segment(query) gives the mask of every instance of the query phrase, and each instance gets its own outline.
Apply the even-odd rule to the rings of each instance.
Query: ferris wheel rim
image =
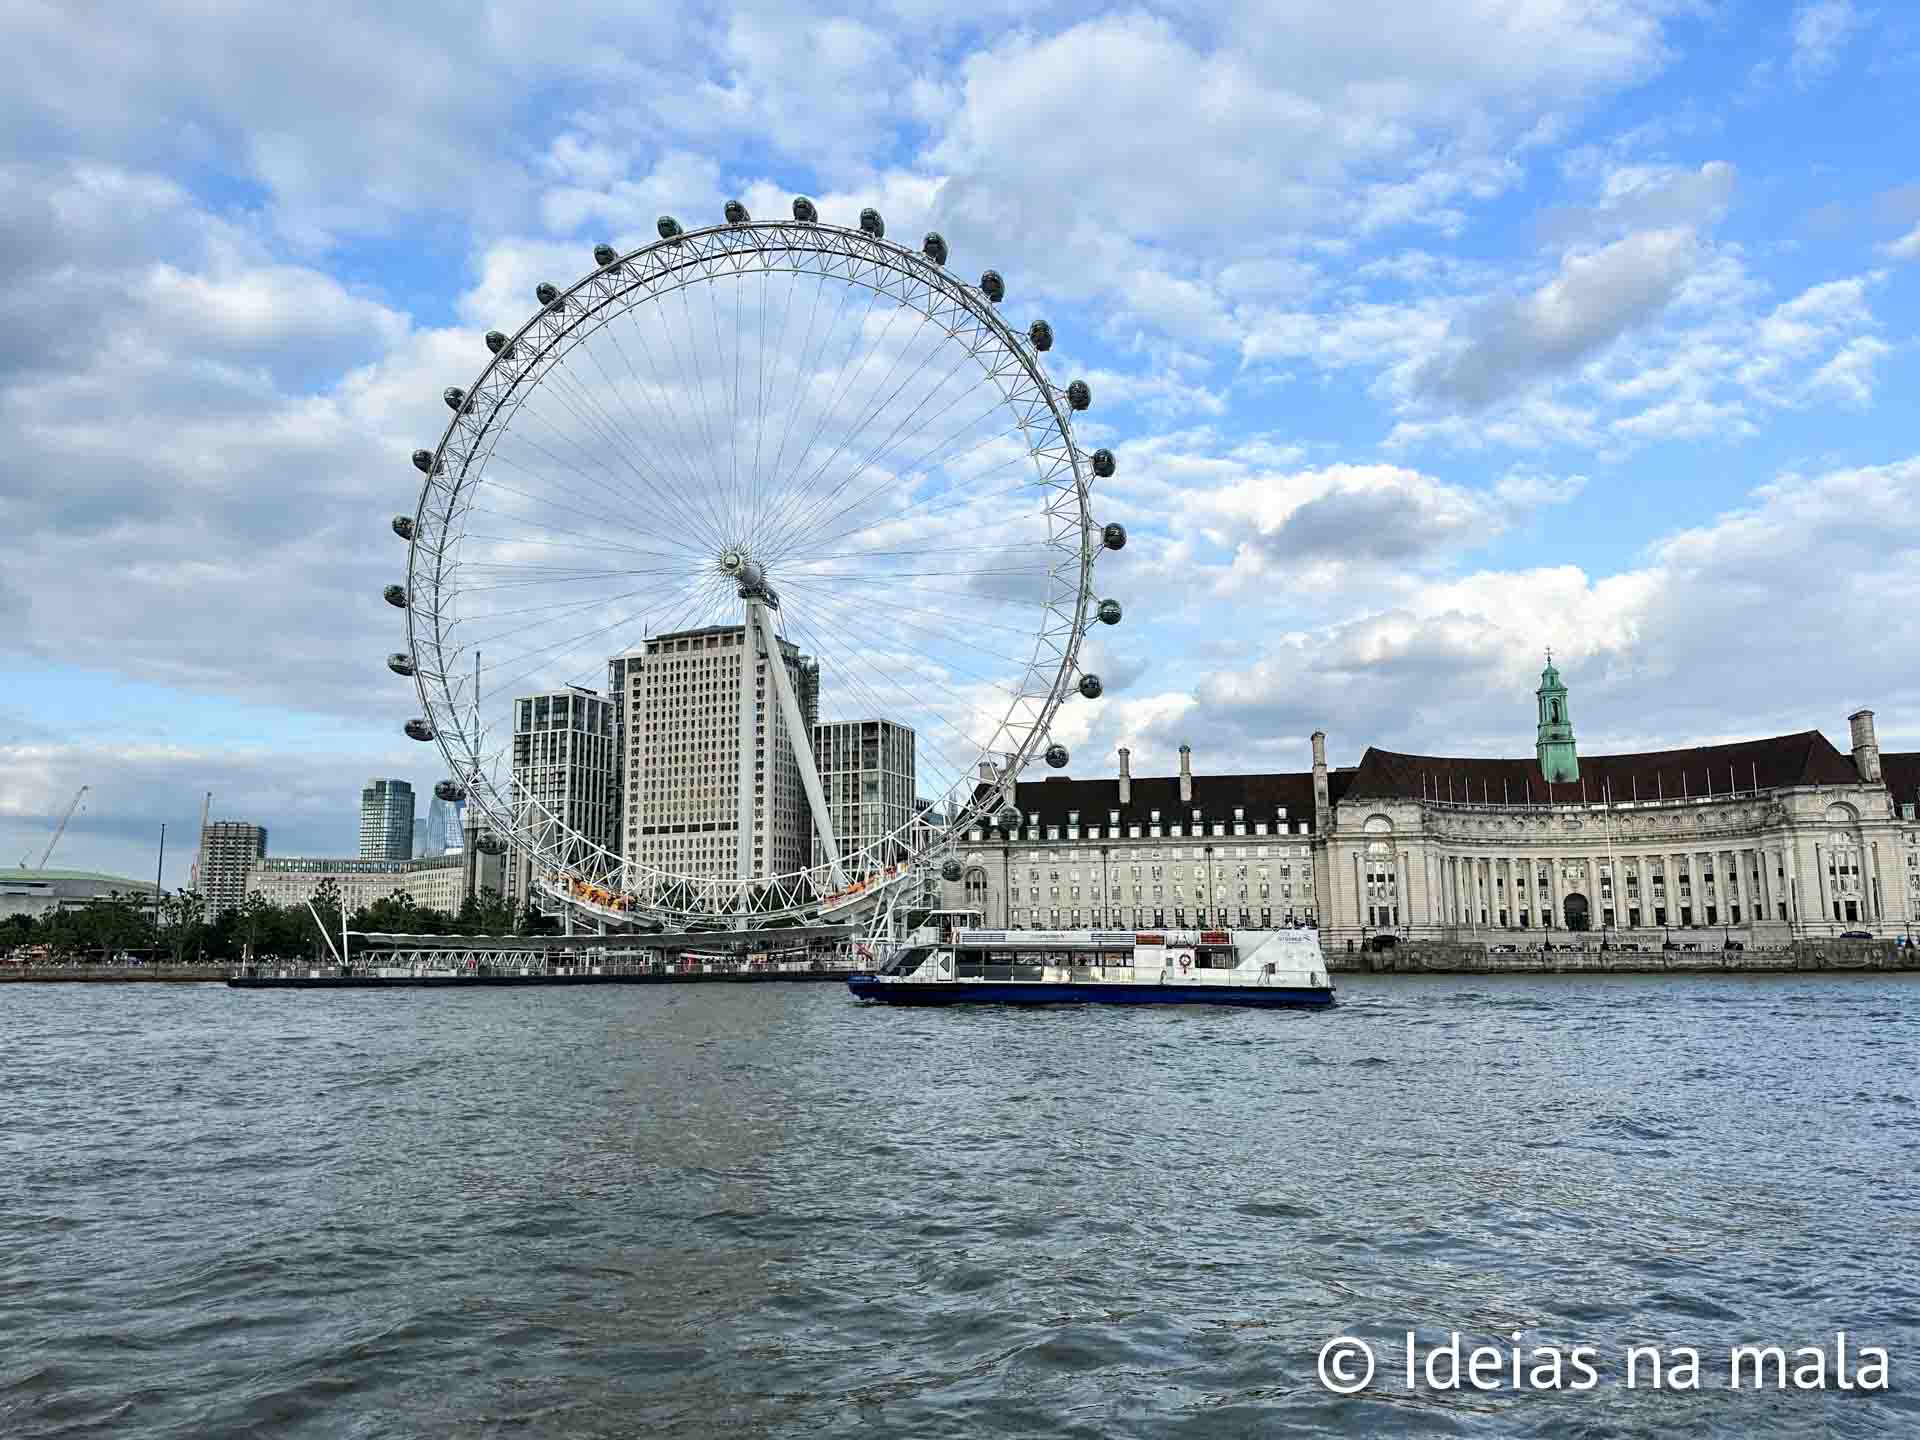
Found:
[[[732,261],[734,275],[786,273],[844,280],[933,319],[942,302],[994,339],[998,356],[1016,365],[1046,416],[1051,445],[1024,440],[1028,462],[1053,465],[1037,482],[1054,486],[1073,513],[1071,544],[1057,544],[1041,615],[1061,623],[1039,626],[1021,684],[977,756],[1005,761],[996,778],[1009,783],[1037,754],[1072,683],[1088,621],[1099,529],[1091,515],[1092,475],[1072,432],[1071,409],[1030,346],[998,313],[995,301],[930,258],[867,232],[818,221],[725,223],[664,236],[597,266],[537,309],[490,357],[445,426],[422,480],[409,541],[406,614],[415,685],[439,749],[486,819],[535,856],[535,867],[561,875],[598,868],[648,880],[651,898],[635,915],[734,915],[751,890],[774,902],[773,916],[797,913],[819,905],[818,865],[752,878],[692,876],[639,862],[574,833],[550,812],[544,820],[567,834],[540,842],[520,833],[510,790],[489,773],[482,726],[468,743],[458,719],[460,700],[446,663],[457,617],[447,613],[459,591],[447,578],[448,553],[464,539],[464,520],[510,421],[574,349],[620,317],[691,286],[722,280],[716,261]],[[1001,797],[956,775],[943,828],[949,834],[988,814]],[[858,852],[907,851],[916,862],[944,842],[944,837],[908,842],[925,825],[912,815]],[[996,370],[981,362],[1008,410],[1017,404]],[[908,283],[899,291],[879,283],[888,274]],[[654,256],[678,261],[648,272]],[[730,897],[733,904],[697,904]]]

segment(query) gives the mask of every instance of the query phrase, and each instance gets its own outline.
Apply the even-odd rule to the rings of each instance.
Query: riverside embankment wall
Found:
[[[148,966],[144,965],[72,965],[26,966],[0,964],[0,983],[9,982],[224,982],[232,971],[223,965]]]
[[[1412,942],[1382,951],[1329,953],[1329,969],[1336,972],[1493,974],[1510,973],[1734,973],[1920,971],[1920,947],[1897,946],[1887,942],[1809,942],[1773,949],[1673,951],[1634,951],[1564,948],[1496,953],[1482,945],[1441,942]]]

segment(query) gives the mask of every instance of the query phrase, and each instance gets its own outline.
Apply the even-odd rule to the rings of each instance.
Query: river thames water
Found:
[[[1118,1009],[898,1011],[854,1005],[836,985],[402,993],[259,993],[202,985],[5,985],[0,1007],[0,1437],[947,1436],[1842,1436],[1920,1435],[1920,977],[1346,978],[1333,1013]],[[1418,1345],[1592,1346],[1598,1384],[1587,1391],[1406,1386],[1407,1330]],[[1829,1389],[1727,1389],[1727,1349],[1737,1343],[1826,1346]],[[1630,1344],[1697,1347],[1698,1390],[1624,1385]],[[1341,1334],[1380,1352],[1374,1384],[1348,1399],[1321,1388],[1315,1357]],[[1836,1331],[1888,1353],[1890,1388],[1839,1390],[1831,1356]]]

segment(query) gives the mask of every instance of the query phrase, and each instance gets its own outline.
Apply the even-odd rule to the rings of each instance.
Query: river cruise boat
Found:
[[[898,1004],[1013,1003],[1205,1004],[1268,1007],[1326,1007],[1335,998],[1316,930],[999,931],[945,923],[938,915],[870,969],[849,976],[849,990],[857,999]]]

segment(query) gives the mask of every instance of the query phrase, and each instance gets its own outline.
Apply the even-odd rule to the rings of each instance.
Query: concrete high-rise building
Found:
[[[607,695],[613,708],[615,733],[615,761],[609,813],[611,840],[610,848],[623,855],[626,838],[625,813],[626,780],[630,730],[628,712],[630,690],[629,673],[636,673],[645,660],[645,652],[644,648],[625,652],[609,659]]]
[[[637,661],[625,656],[624,855],[628,860],[678,874],[749,878],[797,872],[811,862],[813,827],[785,711],[774,689],[762,634],[743,625],[711,627],[650,637]],[[780,657],[809,742],[818,717],[819,666],[790,642],[779,640]]]
[[[359,859],[393,863],[405,861],[413,857],[415,813],[415,796],[410,784],[402,779],[370,779],[361,793],[359,836]]]
[[[614,772],[614,709],[605,697],[582,686],[515,698],[512,765],[516,836],[549,846],[561,828],[611,849],[610,811]],[[516,853],[520,897],[526,897],[531,857]]]
[[[199,871],[199,887],[210,916],[240,906],[246,894],[249,870],[267,853],[267,829],[250,823],[235,821],[219,821],[206,823],[201,835]]]
[[[861,852],[888,836],[900,836],[916,812],[915,732],[910,728],[882,718],[817,723],[813,730],[815,760],[840,853],[844,858]],[[905,857],[906,846],[898,842],[882,848],[872,862],[879,867]],[[826,858],[816,839],[812,861],[822,865]],[[849,866],[849,879],[860,878]]]

